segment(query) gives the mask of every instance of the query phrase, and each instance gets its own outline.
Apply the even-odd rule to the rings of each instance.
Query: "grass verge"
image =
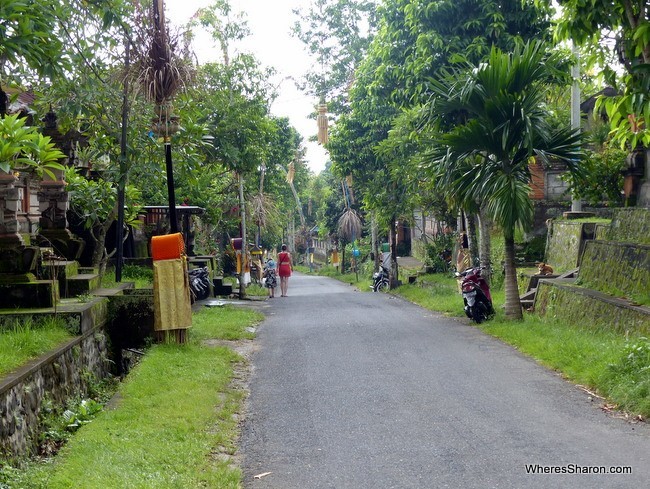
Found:
[[[55,459],[47,463],[35,463],[5,483],[8,488],[91,488],[106,487],[153,488],[187,488],[191,487],[236,488],[241,484],[241,472],[229,462],[228,457],[235,453],[238,427],[235,414],[239,411],[245,394],[231,386],[234,364],[243,360],[229,348],[204,346],[203,340],[214,338],[232,340],[250,338],[254,335],[246,328],[263,318],[260,314],[240,307],[228,306],[223,308],[203,309],[195,314],[189,342],[185,345],[163,344],[153,346],[119,389],[117,407],[103,412],[92,422],[80,428]]]
[[[58,346],[73,337],[66,329],[63,322],[54,318],[46,318],[42,321],[36,322],[30,319],[23,321],[16,321],[0,328],[0,376],[4,375],[23,365],[29,361]]]

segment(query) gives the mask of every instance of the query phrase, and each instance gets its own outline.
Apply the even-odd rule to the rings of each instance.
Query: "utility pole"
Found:
[[[578,48],[573,40],[572,47],[572,52],[576,61],[571,68],[572,83],[571,92],[571,125],[572,129],[579,131],[581,127],[580,102],[581,95],[580,84],[580,56]],[[582,212],[582,200],[574,196],[572,199],[571,212]]]

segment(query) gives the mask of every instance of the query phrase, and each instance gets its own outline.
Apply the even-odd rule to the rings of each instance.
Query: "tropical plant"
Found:
[[[35,0],[27,2],[22,0],[3,0],[0,6],[0,77],[4,71],[5,66],[14,67],[25,65],[35,70],[41,75],[50,76],[61,73],[62,64],[66,61],[62,58],[63,42],[57,31],[57,8],[50,2],[46,0]],[[3,94],[0,88],[0,96]]]
[[[604,105],[610,121],[613,140],[623,148],[634,150],[639,145],[650,146],[650,101],[647,96],[650,91],[650,9],[647,1],[619,0],[559,0],[562,14],[557,23],[557,34],[560,39],[572,39],[586,53],[589,65],[596,65],[604,73],[606,83],[620,89],[619,95],[600,99],[597,105]],[[626,71],[621,72],[621,64]]]
[[[74,168],[67,168],[65,177],[71,198],[71,211],[89,232],[94,244],[93,248],[92,265],[99,268],[102,276],[108,260],[117,250],[108,251],[105,245],[107,233],[117,218],[117,189],[115,184],[102,178],[90,180],[78,175]],[[137,215],[139,209],[140,193],[136,188],[127,185],[126,192],[125,225],[139,226]],[[125,233],[124,240],[129,235]]]
[[[63,153],[53,145],[49,137],[41,135],[36,127],[25,126],[27,120],[16,115],[11,115],[0,119],[0,170],[7,172],[14,170],[29,170],[44,171],[53,177],[52,170],[62,170],[63,166],[57,162],[64,157]]]
[[[530,196],[530,176],[529,164],[535,156],[546,162],[552,159],[565,161],[571,171],[578,172],[579,148],[580,137],[568,128],[549,126],[544,107],[544,87],[558,72],[555,65],[557,59],[547,54],[543,43],[530,43],[507,54],[493,47],[487,62],[448,72],[444,78],[433,83],[434,99],[424,109],[430,121],[440,132],[431,136],[433,146],[424,159],[429,164],[439,188],[446,193],[458,195],[460,199],[473,198],[485,204],[487,213],[503,230],[505,242],[505,284],[507,317],[520,319],[522,314],[517,285],[514,236],[516,227],[528,228],[532,224],[533,208]]]
[[[304,77],[306,92],[327,102],[329,113],[340,114],[349,111],[349,99],[348,92],[354,80],[355,72],[367,50],[376,29],[377,0],[316,0],[309,3],[309,8],[293,11],[301,18],[293,25],[293,34],[301,40],[314,60],[313,66]]]

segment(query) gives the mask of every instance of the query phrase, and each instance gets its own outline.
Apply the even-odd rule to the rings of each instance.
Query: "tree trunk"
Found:
[[[467,228],[467,232],[469,248],[470,258],[470,266],[475,266],[479,255],[479,251],[477,235],[476,216],[475,214],[466,214]]]
[[[371,215],[371,240],[372,244],[371,244],[374,255],[374,270],[376,273],[379,269],[380,262],[378,241],[377,232],[377,226],[376,213],[373,211]]]
[[[395,223],[396,219],[396,216],[391,216],[390,229],[391,253],[391,265],[389,275],[390,288],[392,289],[397,287],[399,282],[399,273],[397,261],[397,231]]]
[[[129,77],[124,77],[122,97],[122,109],[120,147],[119,170],[117,193],[117,211],[116,242],[115,281],[119,283],[122,279],[123,255],[123,233],[125,197],[125,191],[128,165],[127,161],[128,155],[128,144],[127,137],[128,133],[129,99]],[[127,73],[130,68],[130,42],[127,37],[125,40],[125,70]]]
[[[483,205],[478,213],[479,227],[479,258],[480,266],[486,268],[482,273],[482,275],[489,284],[491,280],[492,271],[491,252],[491,245],[490,226],[491,222]]]
[[[514,235],[511,229],[510,233],[504,231],[505,243],[505,314],[506,318],[521,320],[523,317],[518,288],[515,264],[515,250]]]
[[[239,188],[240,210],[241,226],[242,230],[241,269],[239,280],[239,299],[245,299],[246,295],[245,291],[246,287],[244,278],[248,260],[247,253],[246,217],[245,212],[244,189],[244,176],[239,172]]]

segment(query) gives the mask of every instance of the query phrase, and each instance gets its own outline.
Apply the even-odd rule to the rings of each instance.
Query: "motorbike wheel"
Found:
[[[389,285],[387,281],[381,281],[376,287],[375,291],[380,292],[388,290]]]
[[[485,305],[481,302],[477,302],[473,308],[471,308],[472,318],[475,323],[479,324],[487,319],[487,309]]]

